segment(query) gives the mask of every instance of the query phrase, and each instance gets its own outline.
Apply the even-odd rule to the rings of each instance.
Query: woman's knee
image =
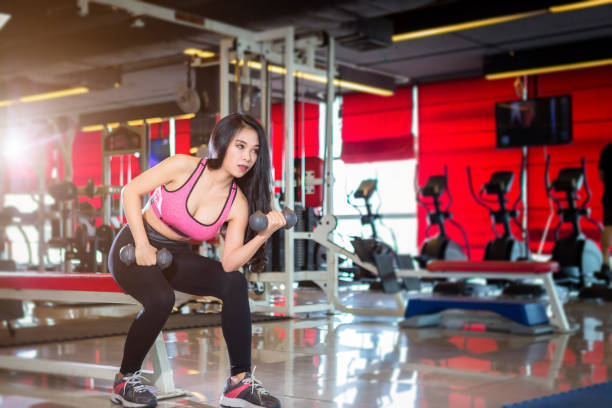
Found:
[[[145,310],[150,310],[155,311],[161,313],[171,313],[175,303],[175,295],[173,290],[166,291],[162,291],[149,295],[143,304]]]
[[[223,289],[224,295],[234,295],[238,293],[243,294],[248,294],[248,286],[247,281],[245,277],[242,273],[238,271],[231,272],[225,273]]]

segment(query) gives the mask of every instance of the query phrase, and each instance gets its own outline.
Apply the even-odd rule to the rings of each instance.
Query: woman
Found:
[[[111,401],[130,407],[156,407],[157,401],[141,382],[140,370],[144,359],[171,312],[175,301],[174,290],[200,296],[214,296],[222,300],[222,329],[229,353],[231,372],[221,397],[221,406],[280,407],[279,401],[265,390],[251,375],[251,325],[246,278],[237,269],[246,264],[253,271],[261,270],[265,264],[264,242],[287,222],[280,211],[270,211],[270,161],[266,135],[259,123],[251,117],[239,114],[232,114],[217,122],[210,139],[217,156],[207,160],[185,155],[172,156],[132,180],[121,190],[127,223],[115,238],[109,256],[109,268],[119,286],[142,304],[143,308],[130,327],[126,340],[121,368],[115,379]],[[214,237],[226,221],[227,225],[223,255],[220,262],[192,253],[188,239],[205,240]],[[257,210],[267,213],[268,228],[258,233],[247,228],[249,215]],[[127,266],[119,260],[119,249],[129,243],[135,245],[136,265]],[[156,265],[156,251],[165,246],[173,255],[172,265],[163,270]],[[145,208],[141,212],[141,198],[151,190],[155,190]]]

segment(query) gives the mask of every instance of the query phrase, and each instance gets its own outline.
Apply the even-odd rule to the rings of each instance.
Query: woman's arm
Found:
[[[136,245],[136,260],[138,265],[156,265],[155,251],[149,249],[150,244],[148,240],[144,227],[141,204],[143,196],[153,190],[160,185],[169,183],[175,179],[175,177],[188,169],[191,162],[190,156],[180,155],[176,155],[166,159],[157,165],[145,171],[129,182],[122,190],[122,197],[124,212]]]
[[[225,238],[225,243],[221,262],[224,271],[229,272],[237,270],[250,260],[257,251],[267,240],[274,232],[282,227],[286,224],[286,220],[280,211],[272,211],[267,215],[268,219],[268,227],[259,233],[244,245],[244,236],[248,222],[248,206],[246,198],[241,194],[237,195],[228,219],[228,225]]]

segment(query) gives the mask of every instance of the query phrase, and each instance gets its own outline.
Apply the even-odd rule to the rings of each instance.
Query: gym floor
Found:
[[[301,316],[297,319],[253,324],[253,363],[256,368],[255,374],[273,394],[279,396],[284,408],[327,407],[465,407],[490,408],[562,392],[609,380],[612,373],[612,307],[607,304],[570,300],[566,305],[567,316],[581,326],[578,332],[568,335],[525,336],[483,331],[480,324],[469,324],[460,329],[400,329],[396,318],[342,314]],[[166,340],[177,386],[192,392],[189,396],[160,402],[159,407],[216,407],[228,370],[228,359],[220,327],[210,327],[166,332]],[[0,406],[13,408],[114,407],[109,398],[111,382],[75,377],[65,377],[0,370]],[[68,342],[0,349],[0,353],[24,356],[112,365],[117,365],[121,359],[123,338],[116,336]],[[69,317],[74,324],[97,316],[133,313],[124,306],[88,307],[79,306],[58,312],[51,309],[38,311],[37,317],[44,320],[45,313],[56,321]],[[379,293],[343,288],[340,297],[350,306],[393,306],[392,298]],[[323,300],[322,292],[315,289],[303,288],[297,290],[297,302]]]

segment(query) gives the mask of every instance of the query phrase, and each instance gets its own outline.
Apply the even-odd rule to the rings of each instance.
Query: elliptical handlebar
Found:
[[[586,161],[583,156],[581,159],[581,165],[583,173],[584,179],[583,183],[586,194],[585,200],[581,203],[580,208],[585,209],[587,204],[591,200],[592,196],[590,188],[588,184],[588,179],[586,173]],[[585,216],[584,216],[587,220],[598,228],[600,232],[603,232],[604,226],[598,221],[589,216],[589,212],[585,210]]]
[[[550,199],[554,202],[557,207],[558,211],[562,210],[562,205],[559,198],[555,196],[551,193],[552,187],[550,181],[549,173],[550,163],[550,156],[548,153],[546,157],[545,174],[545,181],[546,191],[549,198]]]
[[[421,196],[421,189],[418,184],[418,174],[419,166],[418,163],[415,167],[415,174],[413,180],[413,185],[415,193],[415,197],[418,204],[420,204],[427,209],[426,204],[422,199]]]
[[[444,165],[444,168],[445,190],[449,199],[447,203],[446,207],[444,211],[448,213],[452,204],[453,200],[449,187],[448,178],[448,170],[447,165]]]
[[[488,205],[486,203],[481,197],[476,195],[474,191],[472,178],[471,173],[471,168],[470,166],[466,166],[466,170],[468,178],[468,184],[470,192],[477,204],[481,205],[485,208],[490,212],[494,212],[494,209]]]
[[[467,234],[464,228],[458,223],[454,220],[450,218],[449,217],[449,222],[457,228],[461,233],[464,239],[467,255],[468,260],[471,260],[471,249],[467,235]]]
[[[359,207],[354,203],[352,201],[350,197],[353,196],[356,190],[352,190],[349,194],[346,195],[346,199],[347,203],[353,207],[360,215],[361,217],[362,213]]]
[[[522,156],[521,161],[520,172],[519,185],[519,189],[520,193],[517,197],[515,201],[512,206],[512,210],[516,212],[519,202],[522,202],[524,195],[523,187],[524,179],[525,160],[525,156]]]
[[[523,186],[524,180],[524,173],[526,170],[525,156],[523,155],[521,159],[520,173],[519,182],[519,190],[520,192],[512,206],[512,210],[516,215],[512,219],[515,224],[520,230],[522,232],[526,231],[525,230],[519,220],[518,204],[523,202],[524,194]],[[525,209],[523,206],[523,212]]]
[[[584,157],[582,157],[581,160],[581,164],[583,175],[584,181],[583,183],[586,194],[586,196],[585,200],[581,203],[580,208],[584,209],[592,197],[591,191],[588,184],[588,179],[586,173],[586,161]]]

